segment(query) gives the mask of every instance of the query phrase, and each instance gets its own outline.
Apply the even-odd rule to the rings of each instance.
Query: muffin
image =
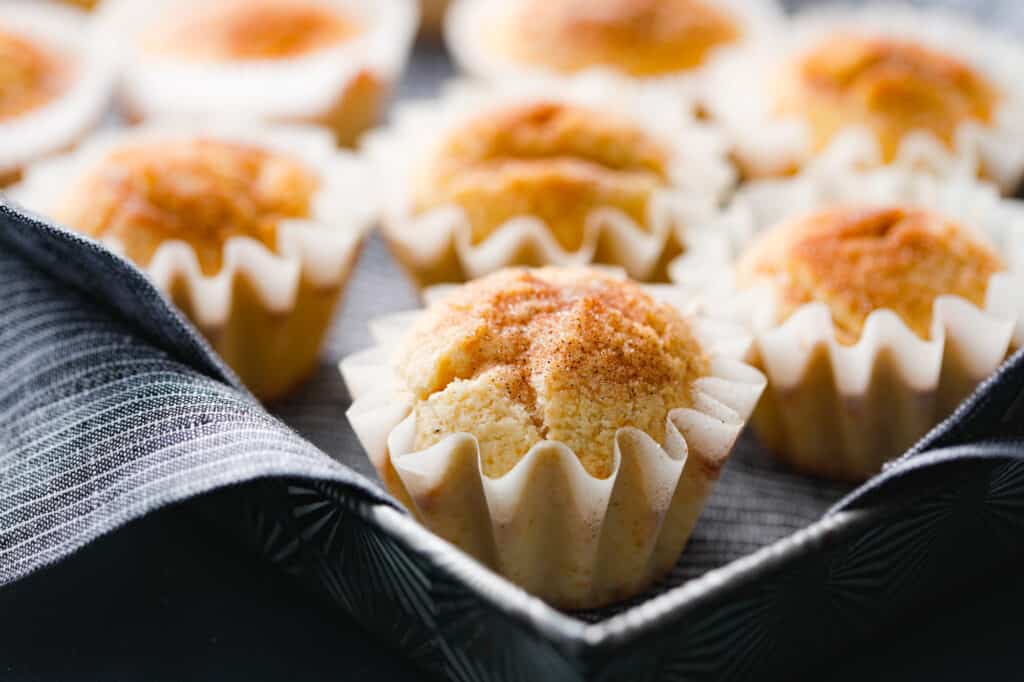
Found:
[[[581,268],[505,269],[449,291],[421,314],[399,318],[376,328],[381,346],[344,360],[341,369],[355,400],[347,415],[385,483],[424,525],[533,594],[561,608],[591,608],[634,595],[670,570],[676,563],[730,449],[764,386],[763,375],[737,360],[748,344],[737,328],[690,317],[634,283],[603,272]]]
[[[0,2],[0,188],[17,180],[28,163],[73,146],[100,121],[109,103],[113,73],[108,64],[88,51],[87,16],[78,10],[43,1],[30,3],[7,0]]]
[[[157,286],[191,319],[254,394],[267,401],[284,395],[316,367],[320,348],[373,209],[355,209],[366,196],[360,182],[362,170],[356,161],[336,152],[330,135],[324,131],[287,127],[239,129],[229,131],[212,127],[152,128],[113,132],[88,142],[77,153],[34,166],[21,184],[11,189],[11,197],[35,211],[103,243],[141,267]]]
[[[764,0],[730,0],[725,2],[706,0],[475,0],[456,0],[448,15],[446,29],[447,42],[461,68],[472,75],[502,79],[510,75],[537,74],[565,76],[593,69],[608,70],[627,78],[646,79],[684,79],[697,73],[716,51],[748,41],[773,28],[782,15],[775,3]]]
[[[665,280],[667,263],[680,252],[680,237],[689,223],[704,220],[732,184],[732,172],[717,136],[699,123],[688,121],[676,101],[650,89],[633,88],[593,75],[557,85],[534,81],[509,82],[499,89],[473,85],[454,86],[440,101],[400,105],[392,126],[367,137],[366,150],[380,174],[384,198],[383,231],[394,253],[419,286],[462,281],[511,265],[541,266],[598,263],[620,266],[636,279]]]
[[[756,334],[751,362],[765,371],[770,384],[751,422],[763,444],[799,471],[830,478],[860,480],[878,472],[886,461],[899,455],[947,415],[1024,340],[1024,282],[1020,269],[1024,259],[1024,210],[1014,202],[1000,199],[994,188],[963,179],[939,181],[929,177],[887,169],[754,184],[736,197],[730,219],[746,223],[748,238],[721,249],[709,246],[726,231],[709,227],[707,244],[696,240],[689,254],[673,267],[676,279],[686,287],[718,288],[729,293],[710,305],[724,314],[727,309]],[[717,255],[730,250],[737,255],[732,284],[710,283],[714,271],[724,265]]]
[[[794,18],[793,30],[723,55],[710,66],[703,103],[708,114],[727,130],[744,175],[750,179],[795,174],[819,156],[855,157],[864,167],[895,163],[931,173],[976,175],[997,183],[1007,193],[1018,187],[1024,166],[1024,93],[1015,76],[1024,64],[1024,50],[961,17],[944,14],[936,9],[874,7],[810,11]]]
[[[142,3],[131,0],[105,1],[98,18],[102,41],[123,65],[120,99],[125,115],[133,121],[161,116],[228,117],[320,125],[331,130],[340,144],[351,146],[365,130],[377,122],[402,71],[416,29],[417,7],[414,0],[371,2],[364,0],[224,0],[212,3],[199,0],[164,0]]]

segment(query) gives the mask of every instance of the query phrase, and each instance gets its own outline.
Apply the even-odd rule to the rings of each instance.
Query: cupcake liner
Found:
[[[679,235],[691,224],[704,223],[717,211],[718,202],[731,188],[735,177],[718,136],[707,127],[688,119],[677,100],[648,87],[628,86],[595,73],[558,84],[546,80],[522,79],[504,83],[500,90],[461,82],[450,88],[440,102],[415,102],[398,107],[391,127],[367,135],[365,151],[380,173],[384,211],[381,228],[392,249],[418,286],[468,280],[510,265],[578,265],[598,261],[620,266],[633,278],[648,279],[663,273],[668,257],[678,254]],[[646,229],[621,211],[611,207],[598,207],[588,216],[581,248],[568,252],[556,241],[546,223],[537,216],[525,215],[509,219],[481,243],[473,245],[464,211],[456,205],[443,205],[415,215],[411,191],[416,179],[447,137],[467,121],[492,110],[537,101],[564,102],[620,115],[639,125],[670,152],[670,186],[655,192],[649,203]]]
[[[519,63],[507,56],[496,53],[487,28],[507,15],[517,0],[453,0],[445,18],[444,31],[447,45],[460,69],[468,75],[495,81],[521,77],[562,78],[566,75],[535,65]],[[784,14],[779,4],[773,0],[719,0],[712,4],[718,9],[726,11],[739,23],[743,36],[740,44],[776,33],[783,20]],[[646,77],[638,77],[608,68],[596,67],[587,70],[626,80],[643,82],[684,94],[697,92],[704,67],[676,73]],[[720,47],[715,51],[728,51],[733,45]]]
[[[281,395],[314,368],[320,346],[375,209],[371,203],[359,204],[366,196],[364,170],[358,159],[336,150],[329,134],[316,129],[284,126],[262,127],[236,125],[169,124],[106,133],[94,138],[75,153],[33,166],[20,185],[11,189],[11,198],[44,216],[69,186],[114,150],[143,142],[203,137],[252,144],[296,158],[318,174],[320,182],[309,219],[281,221],[276,253],[251,237],[232,237],[225,242],[222,269],[213,276],[203,275],[194,248],[184,241],[170,240],[161,245],[143,270],[192,320],[256,395],[268,400]],[[115,253],[123,253],[123,246],[114,238],[102,242]]]
[[[465,433],[453,434],[428,449],[414,452],[415,420],[412,401],[393,374],[390,364],[395,345],[417,316],[408,314],[375,324],[373,331],[379,345],[342,361],[341,370],[354,400],[347,417],[386,486],[431,530],[533,594],[563,609],[593,608],[634,595],[668,572],[678,559],[729,452],[764,387],[764,376],[738,359],[749,346],[749,338],[736,325],[699,320],[694,329],[711,358],[710,374],[693,382],[693,406],[670,411],[664,447],[636,428],[621,428],[615,439],[613,473],[603,480],[590,475],[567,445],[552,441],[538,442],[507,474],[495,479],[484,474],[475,436]]]
[[[928,131],[914,132],[904,138],[894,164],[943,176],[986,177],[1008,194],[1019,186],[1024,169],[1024,94],[1018,76],[1024,66],[1024,52],[1009,39],[978,27],[970,18],[936,8],[914,8],[908,5],[878,3],[858,8],[836,6],[807,10],[793,19],[791,29],[764,40],[721,53],[709,66],[702,101],[710,116],[723,127],[746,174],[752,178],[786,175],[810,165],[848,165],[852,160],[865,167],[882,166],[882,154],[875,136],[865,127],[853,125],[838,133],[825,151],[815,154],[808,125],[798,117],[775,113],[774,82],[786,63],[834,32],[876,35],[910,40],[959,59],[992,83],[1001,95],[990,126],[966,120],[955,131],[952,150]]]
[[[99,48],[121,63],[120,97],[126,114],[134,120],[171,116],[178,117],[240,116],[258,120],[321,124],[334,130],[339,142],[350,145],[367,128],[376,123],[406,63],[418,22],[418,4],[413,0],[390,0],[382,3],[369,0],[322,0],[327,6],[340,8],[358,19],[364,27],[364,32],[336,46],[289,58],[212,63],[205,61],[193,62],[151,54],[140,46],[141,36],[161,18],[174,14],[186,17],[201,0],[106,0],[97,16]]]
[[[69,59],[75,72],[74,81],[67,90],[43,106],[26,114],[0,122],[0,179],[16,180],[26,164],[43,157],[72,147],[100,122],[105,113],[112,94],[114,71],[109,60],[88,50],[88,13],[44,0],[21,2],[17,0],[2,0],[0,4],[0,29],[24,36],[44,48]]]
[[[868,172],[808,174],[794,180],[757,182],[741,192],[717,224],[708,224],[692,242],[686,255],[672,265],[673,278],[684,290],[703,297],[703,305],[750,328],[756,337],[749,361],[764,370],[770,383],[752,421],[761,442],[802,471],[835,478],[859,480],[879,471],[884,462],[900,454],[949,413],[1024,340],[1024,204],[1000,198],[993,187],[963,180],[939,180],[890,168]],[[930,340],[920,339],[892,310],[880,309],[869,314],[859,342],[849,346],[838,343],[828,306],[814,302],[798,308],[784,323],[778,323],[773,289],[766,287],[738,290],[732,278],[730,264],[754,234],[783,220],[824,206],[852,202],[858,205],[916,205],[933,210],[989,239],[1010,268],[991,277],[983,309],[957,296],[939,296],[934,303]]]

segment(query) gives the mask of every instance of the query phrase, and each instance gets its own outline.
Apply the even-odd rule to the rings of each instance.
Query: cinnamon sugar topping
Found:
[[[505,270],[466,285],[426,312],[407,340],[398,362],[399,372],[416,401],[417,449],[425,448],[456,432],[467,432],[479,439],[485,474],[495,478],[509,471],[537,442],[546,439],[563,442],[575,452],[590,475],[603,478],[611,474],[614,436],[618,428],[636,427],[662,443],[668,411],[689,405],[691,382],[708,372],[708,361],[688,325],[673,307],[654,301],[637,285],[586,269]]]
[[[172,24],[170,28],[160,27],[147,38],[146,45],[151,52],[186,58],[220,61],[231,60],[279,59],[299,56],[337,45],[357,35],[361,29],[354,19],[343,15],[322,3],[305,0],[223,0],[202,5],[181,21]]]
[[[942,295],[956,295],[982,307],[991,275],[1006,268],[994,250],[962,227],[926,210],[900,207],[876,208],[833,207],[792,221],[770,231],[745,254],[738,265],[740,283],[747,286],[767,281],[776,288],[781,322],[806,302],[821,301],[829,305],[839,342],[855,344],[871,311],[883,308],[892,310],[920,337],[929,338],[934,299]]]
[[[885,161],[894,160],[903,137],[916,130],[929,131],[947,145],[952,145],[958,124],[970,120],[983,124],[990,123],[999,97],[991,85],[971,68],[950,56],[918,44],[889,38],[844,35],[832,37],[803,56],[789,71],[779,90],[779,111],[803,116],[810,123],[816,148],[823,149],[842,128],[862,124],[873,131],[881,145]]]
[[[667,184],[667,152],[642,130],[617,116],[574,105],[540,102],[489,112],[470,121],[447,139],[416,191],[418,211],[450,203],[460,206],[466,214],[474,244],[482,241],[508,220],[520,216],[536,216],[545,221],[563,248],[576,251],[583,242],[586,219],[596,207],[612,207],[624,212],[642,226],[646,223],[648,202],[653,191]]]
[[[514,14],[495,30],[495,42],[507,53],[518,60],[564,72],[575,72],[589,67],[602,66],[617,68],[637,76],[650,76],[692,69],[702,65],[711,49],[738,40],[741,31],[734,21],[711,3],[700,0],[528,0],[518,3]]]
[[[220,271],[224,243],[231,237],[244,236],[258,240],[272,250],[276,248],[278,222],[286,218],[308,218],[318,180],[307,168],[290,158],[254,146],[201,138],[134,144],[111,153],[70,191],[54,212],[54,218],[93,237],[114,237],[124,245],[128,258],[146,265],[160,245],[169,240],[184,240],[194,248],[205,275]]]

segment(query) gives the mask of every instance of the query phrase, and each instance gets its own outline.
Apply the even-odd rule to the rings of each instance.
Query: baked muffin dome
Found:
[[[611,71],[630,79],[684,78],[697,73],[713,53],[773,29],[783,15],[772,0],[456,0],[445,21],[448,43],[461,67],[474,75],[497,77],[526,73],[563,76],[595,69]]]
[[[173,23],[168,27],[152,27],[143,38],[144,45],[152,52],[190,60],[205,61],[257,60],[295,57],[328,48],[355,37],[361,29],[356,18],[322,4],[305,0],[223,0],[203,6],[185,20]]]
[[[991,277],[1006,268],[992,248],[960,225],[926,209],[896,206],[877,208],[841,207],[828,208],[794,219],[765,233],[742,257],[736,269],[741,287],[766,283],[774,287],[779,323],[805,304],[816,301],[825,302],[831,313],[838,341],[849,345],[858,342],[869,314],[882,308],[894,311],[907,326],[922,339],[929,339],[935,298],[946,295],[958,296],[982,308]]]
[[[974,175],[996,183],[1005,194],[1014,191],[1024,174],[1024,90],[1017,75],[1024,66],[1024,51],[1015,42],[960,15],[929,6],[889,6],[877,3],[855,8],[838,6],[809,9],[794,16],[787,29],[721,53],[708,64],[702,95],[705,113],[720,126],[733,147],[733,156],[747,179],[790,176],[813,166],[846,165],[850,159],[865,168],[893,164],[942,177]]]
[[[502,23],[492,28],[496,43],[511,59],[565,73],[570,73],[594,67],[616,68],[634,76],[654,76],[693,69],[702,64],[711,49],[737,41],[742,30],[735,17],[715,4],[701,0],[525,0],[515,4]]]
[[[244,236],[257,240],[273,252],[277,247],[277,224],[283,219],[308,217],[318,181],[314,172],[286,154],[235,142],[198,137],[184,140],[144,142],[113,151],[77,183],[54,210],[53,218],[97,239],[112,238],[123,244],[126,256],[143,266],[148,264],[159,247],[169,240],[183,240],[195,250],[202,271],[211,276],[221,269],[225,242],[234,237]]]
[[[658,302],[633,283],[590,270],[545,268],[536,270],[509,269],[472,282],[427,311],[408,336],[397,370],[415,399],[416,449],[424,449],[454,433],[472,433],[479,443],[484,474],[496,478],[505,475],[538,441],[553,440],[567,444],[592,476],[604,479],[612,473],[614,436],[620,428],[636,427],[663,443],[668,412],[690,405],[690,383],[708,373],[708,359],[690,328],[675,308]]]
[[[479,244],[510,219],[524,214],[545,220],[561,247],[572,252],[581,247],[589,213],[600,207],[615,207],[645,228],[649,201],[655,189],[668,186],[668,152],[643,130],[623,117],[568,103],[538,102],[487,112],[450,133],[417,191],[417,212],[422,212],[443,204],[456,204],[465,211],[473,244]]]
[[[125,115],[133,121],[166,117],[225,118],[320,125],[331,130],[340,144],[350,146],[381,117],[393,86],[402,71],[415,31],[418,9],[414,0],[367,1],[363,0],[157,0],[141,3],[131,0],[106,0],[96,18],[101,43],[122,63],[120,103]]]
[[[45,0],[22,2],[18,0],[0,0],[0,186],[17,181],[28,164],[74,146],[98,124],[109,104],[113,82],[113,71],[108,62],[89,48],[88,16],[80,10]]]
[[[70,84],[73,68],[68,58],[49,49],[45,45],[36,44],[26,37],[9,32],[0,27],[0,121],[11,119],[41,108],[66,91]]]
[[[815,46],[791,65],[779,91],[778,109],[781,113],[801,116],[809,123],[815,149],[821,151],[829,145],[840,130],[855,125],[867,126],[877,138],[885,163],[895,160],[901,141],[915,131],[926,130],[951,149],[957,127],[966,120],[985,125],[990,124],[1000,95],[986,78],[957,58],[913,41],[880,36],[849,34],[833,36]]]

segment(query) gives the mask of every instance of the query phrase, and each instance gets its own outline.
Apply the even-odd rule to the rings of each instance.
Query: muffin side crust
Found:
[[[193,246],[204,274],[213,275],[221,269],[224,243],[232,237],[245,236],[258,240],[272,250],[276,250],[278,222],[285,219],[309,217],[319,179],[309,170],[291,158],[255,146],[203,138],[131,144],[110,153],[64,195],[54,211],[55,219],[95,238],[112,237],[123,243],[127,257],[144,266],[166,240],[182,240]]]
[[[623,118],[574,105],[542,102],[515,106],[478,116],[461,127],[445,141],[416,188],[416,211],[421,212],[440,205],[457,204],[466,214],[473,244],[482,242],[508,220],[518,216],[536,216],[545,221],[563,248],[576,251],[583,242],[586,219],[596,207],[616,207],[643,228],[647,221],[647,206],[653,191],[668,185],[668,153],[642,130]]]
[[[478,440],[485,475],[498,478],[511,470],[533,445],[545,439],[562,442],[574,451],[589,474],[602,479],[612,474],[614,437],[618,428],[636,427],[663,443],[669,410],[690,406],[690,383],[709,372],[709,361],[685,319],[671,306],[656,302],[636,284],[586,269],[508,269],[467,284],[425,312],[407,338],[397,360],[398,373],[415,400],[416,448],[422,450],[457,432],[472,433]]]
[[[831,310],[837,338],[843,344],[857,343],[869,313],[883,307],[896,313],[913,332],[923,339],[929,339],[934,299],[943,295],[955,295],[983,307],[990,277],[1006,267],[994,250],[958,224],[927,210],[895,206],[880,208],[833,207],[787,222],[766,233],[741,258],[736,269],[740,285],[746,287],[766,282],[775,289],[780,323],[807,302],[821,301]]]
[[[620,69],[634,76],[654,76],[693,69],[701,66],[712,48],[737,41],[741,32],[734,20],[710,3],[699,0],[525,0],[500,25],[492,28],[494,43],[502,51],[517,60],[567,73],[600,66]]]
[[[777,106],[779,113],[797,115],[809,123],[815,148],[820,151],[826,147],[840,130],[853,125],[865,125],[876,135],[886,162],[895,160],[903,137],[916,130],[929,131],[950,148],[953,144],[957,127],[968,120],[990,124],[1000,96],[984,77],[953,57],[910,41],[850,34],[835,36],[813,48],[788,68],[779,85]]]

